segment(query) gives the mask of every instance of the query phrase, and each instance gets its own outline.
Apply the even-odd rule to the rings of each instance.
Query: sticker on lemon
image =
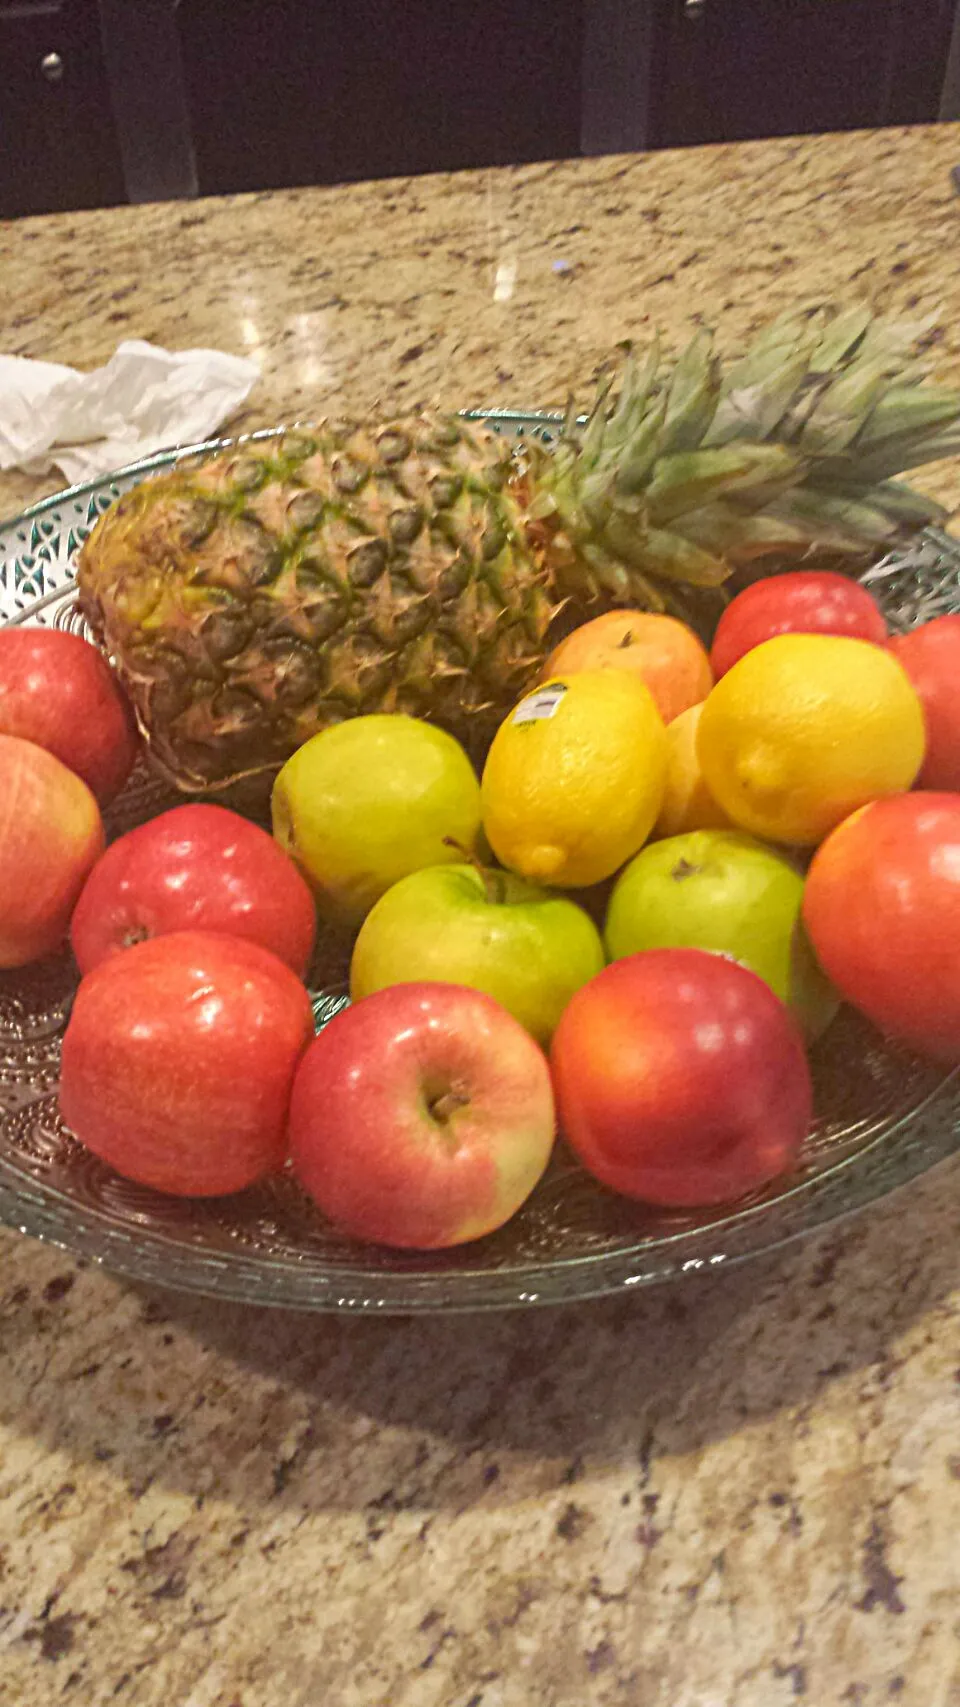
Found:
[[[481,800],[484,830],[497,859],[506,867],[535,882],[560,887],[587,887],[610,876],[643,845],[653,828],[663,797],[667,756],[667,733],[650,691],[639,678],[620,670],[583,671],[547,682],[526,696],[502,723],[491,746],[482,777]]]
[[[909,790],[923,762],[925,740],[922,708],[905,672],[889,651],[861,639],[813,634],[783,634],[750,650],[722,677],[703,705],[697,736],[697,754],[708,790],[734,823],[764,839],[798,845],[814,845],[854,810],[873,800]]]

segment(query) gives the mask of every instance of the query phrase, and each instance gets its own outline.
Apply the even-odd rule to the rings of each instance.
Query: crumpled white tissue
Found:
[[[0,470],[17,469],[40,475],[57,466],[69,484],[94,479],[166,447],[194,443],[213,434],[245,400],[260,374],[254,362],[208,348],[171,352],[141,340],[123,341],[105,366],[89,372],[17,356],[0,355]]]

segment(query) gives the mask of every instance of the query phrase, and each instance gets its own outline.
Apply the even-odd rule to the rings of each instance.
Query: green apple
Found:
[[[694,947],[723,954],[756,972],[793,1010],[809,1040],[822,1034],[838,1009],[839,999],[816,961],[799,916],[805,878],[789,857],[740,832],[715,829],[694,831],[649,844],[624,868],[610,897],[604,932],[607,951],[612,960],[652,948]]]
[[[345,926],[359,924],[375,901],[400,879],[418,869],[460,860],[474,851],[480,829],[480,790],[477,776],[464,750],[451,735],[425,721],[401,714],[372,714],[353,718],[317,733],[290,757],[275,780],[272,797],[273,832],[311,884],[322,915]]]
[[[490,995],[511,1013],[543,1046],[547,1044],[571,996],[605,966],[601,936],[592,921],[576,903],[554,892],[548,892],[511,873],[461,864],[418,871],[395,884],[371,909],[355,942],[350,971],[351,995],[356,1001],[390,985],[430,980],[465,985]]]

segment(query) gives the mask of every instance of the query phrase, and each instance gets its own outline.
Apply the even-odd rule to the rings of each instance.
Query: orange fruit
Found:
[[[671,837],[689,831],[731,827],[732,821],[712,796],[704,780],[697,752],[697,733],[703,706],[698,704],[681,713],[667,728],[668,749],[667,776],[663,799],[655,830],[659,836]]]
[[[704,700],[712,687],[714,679],[708,653],[692,629],[677,619],[667,615],[633,610],[609,611],[574,630],[552,653],[543,675],[543,680],[584,670],[615,668],[635,673],[650,689],[664,722],[669,723],[686,710]]]

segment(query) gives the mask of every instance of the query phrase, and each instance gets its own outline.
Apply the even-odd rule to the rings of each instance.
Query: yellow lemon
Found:
[[[527,695],[499,727],[488,755],[481,783],[482,822],[492,849],[502,864],[530,880],[561,887],[589,886],[610,876],[639,849],[650,833],[661,805],[666,771],[667,733],[649,688],[637,677],[622,671],[600,669],[556,677]]]
[[[668,837],[696,830],[731,827],[731,820],[711,795],[704,781],[697,752],[697,736],[703,704],[699,703],[685,710],[667,725],[668,759],[666,783],[656,829],[658,835]]]
[[[758,836],[783,843],[814,845],[854,810],[878,798],[908,790],[923,762],[925,737],[921,704],[906,674],[891,652],[869,642],[837,635],[781,634],[747,652],[720,680],[703,705],[697,737],[697,751],[706,786],[734,823]]]

